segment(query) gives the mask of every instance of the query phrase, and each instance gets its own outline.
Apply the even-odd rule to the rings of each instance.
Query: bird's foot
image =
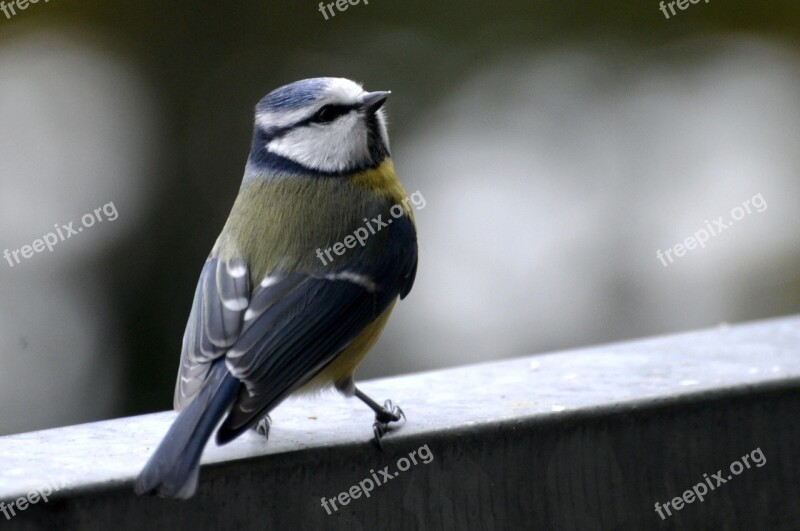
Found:
[[[381,439],[391,428],[390,423],[402,421],[406,420],[405,414],[399,406],[394,405],[391,400],[386,400],[382,408],[376,411],[376,417],[373,426],[373,430],[376,442],[381,449],[382,447]]]
[[[267,415],[259,421],[254,428],[258,433],[264,436],[265,441],[268,441],[270,428],[271,424],[271,419],[269,415]]]
[[[376,415],[373,430],[375,441],[382,450],[381,438],[393,427],[389,423],[397,422],[406,420],[405,414],[399,406],[394,405],[391,400],[386,400],[382,407],[359,389],[353,385],[353,394],[374,411]]]

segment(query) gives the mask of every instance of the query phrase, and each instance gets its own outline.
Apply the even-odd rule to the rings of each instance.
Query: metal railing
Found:
[[[372,413],[359,402],[334,395],[288,401],[274,411],[269,443],[254,431],[221,448],[210,442],[204,456],[198,492],[190,501],[172,501],[133,495],[132,482],[176,414],[168,412],[0,437],[0,529],[459,529],[591,530],[602,529],[799,529],[800,521],[800,317],[791,317],[709,330],[363,382],[362,389],[375,399],[391,398],[403,407],[409,420],[384,438],[382,452],[372,441]]]

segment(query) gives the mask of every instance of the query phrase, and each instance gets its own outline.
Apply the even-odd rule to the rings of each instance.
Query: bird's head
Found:
[[[324,77],[302,80],[278,88],[263,98],[256,107],[254,135],[249,163],[257,169],[281,172],[332,175],[341,175],[361,171],[378,166],[389,154],[389,144],[384,111],[380,109],[390,92],[365,92],[361,85],[348,79]]]

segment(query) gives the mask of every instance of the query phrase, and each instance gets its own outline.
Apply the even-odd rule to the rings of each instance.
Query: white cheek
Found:
[[[282,136],[269,142],[266,147],[271,152],[311,169],[329,172],[337,172],[368,164],[371,161],[367,143],[367,126],[357,113],[352,113],[330,124],[320,125],[314,124],[293,130]]]

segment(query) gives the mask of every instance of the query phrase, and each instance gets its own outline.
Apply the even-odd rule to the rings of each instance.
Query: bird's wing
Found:
[[[335,358],[360,332],[383,312],[396,297],[407,293],[416,270],[417,258],[416,232],[411,221],[406,218],[397,220],[376,264],[368,265],[355,260],[342,269],[316,275],[274,274],[267,277],[253,293],[240,337],[225,356],[228,370],[244,384],[234,405],[217,433],[217,442],[223,443],[233,438],[259,420],[278,402],[308,381]]]
[[[212,361],[222,356],[233,345],[240,335],[244,314],[249,304],[250,291],[249,270],[246,263],[240,257],[225,261],[214,257],[209,257],[202,270],[197,286],[192,307],[183,340],[181,359],[173,404],[178,411],[184,408],[199,391],[207,376]]]
[[[175,407],[180,410],[191,402],[205,382],[212,362],[224,356],[228,370],[243,384],[235,403],[218,434],[218,441],[230,440],[259,420],[280,400],[309,380],[338,354],[398,296],[404,297],[411,288],[416,271],[417,257],[416,232],[410,219],[396,219],[379,257],[368,261],[362,253],[344,268],[325,268],[317,273],[272,272],[251,290],[249,266],[239,258],[225,261],[213,256],[208,259],[201,273],[185,334],[175,396]]]

